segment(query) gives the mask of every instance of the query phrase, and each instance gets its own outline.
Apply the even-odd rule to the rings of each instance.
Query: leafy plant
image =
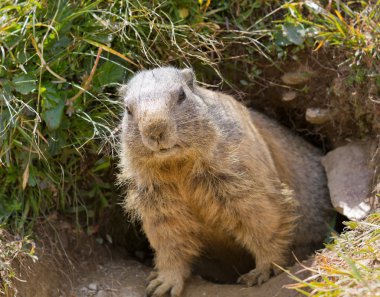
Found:
[[[4,231],[5,230],[0,229],[0,246],[2,247],[0,251],[0,293],[4,296],[11,296],[11,292],[14,292],[13,280],[16,276],[16,272],[13,266],[12,267],[14,259],[20,260],[24,258],[28,258],[34,261],[37,259],[34,253],[35,246],[33,242],[27,238],[21,240],[13,237],[9,234]]]
[[[0,178],[3,183],[0,193],[0,222],[9,222],[19,230],[29,220],[54,210],[84,212],[89,216],[107,205],[107,200],[114,195],[112,175],[113,166],[110,157],[116,148],[117,128],[122,107],[115,95],[115,88],[137,69],[165,64],[192,65],[207,75],[220,75],[217,64],[222,61],[221,52],[226,45],[240,43],[223,32],[218,22],[218,17],[211,19],[217,11],[228,13],[229,5],[225,3],[213,6],[210,1],[171,1],[159,3],[148,1],[76,1],[72,0],[46,1],[26,0],[17,2],[5,0],[0,3],[0,145]],[[250,34],[249,38],[241,34],[240,39],[255,43],[257,51],[264,49]]]
[[[330,1],[324,5],[319,1],[303,1],[299,2],[290,2],[284,5],[284,9],[288,9],[289,13],[285,18],[285,23],[282,27],[283,37],[281,38],[290,43],[301,45],[306,38],[311,38],[314,42],[315,51],[325,45],[334,47],[338,47],[346,52],[351,52],[348,58],[354,63],[358,64],[362,63],[364,58],[380,59],[380,54],[378,45],[380,41],[380,1],[351,1],[347,2],[337,1]]]
[[[190,65],[196,69],[199,81],[229,84],[232,89],[254,90],[264,82],[262,69],[258,66],[262,61],[281,70],[281,65],[273,59],[286,59],[288,54],[308,48],[317,50],[326,45],[344,48],[348,59],[355,63],[366,61],[367,57],[378,58],[379,20],[379,2],[350,2],[332,1],[324,3],[315,1],[211,1],[207,0],[129,1],[23,0],[19,1],[3,0],[0,5],[0,178],[2,185],[0,189],[0,222],[7,222],[18,230],[26,223],[53,210],[86,214],[86,218],[94,218],[118,192],[113,185],[114,157],[117,146],[118,128],[122,107],[116,96],[116,88],[139,69],[168,64],[184,67]],[[364,76],[355,76],[355,81],[364,81],[371,73],[367,71]]]
[[[336,296],[378,296],[380,289],[380,270],[377,263],[379,248],[378,244],[380,235],[380,213],[374,213],[365,220],[361,222],[346,222],[347,227],[345,232],[339,236],[336,236],[334,242],[328,245],[326,250],[317,255],[315,267],[307,268],[311,273],[311,276],[304,280],[299,279],[293,275],[290,276],[298,282],[294,284],[288,285],[287,288],[295,290],[306,296],[331,297]]]

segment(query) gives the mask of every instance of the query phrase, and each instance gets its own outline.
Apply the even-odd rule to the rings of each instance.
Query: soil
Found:
[[[99,244],[94,236],[89,236],[76,229],[66,221],[53,219],[57,221],[45,222],[38,227],[38,239],[36,243],[36,254],[39,260],[35,262],[29,260],[19,263],[16,284],[17,296],[26,297],[142,297],[145,293],[146,279],[153,268],[138,261],[129,255],[124,248],[113,247],[109,244]],[[235,284],[218,284],[207,281],[196,275],[192,276],[188,282],[183,296],[188,297],[210,296],[227,297],[244,297],[252,296],[259,297],[263,296],[289,297],[298,296],[297,292],[282,287],[293,282],[286,273],[281,273],[259,287],[247,287]],[[297,277],[305,277],[308,273],[298,264],[289,270],[293,273],[297,273]],[[308,259],[306,266],[310,265],[312,260]]]
[[[355,139],[368,139],[380,134],[380,83],[372,77],[365,77],[371,73],[379,73],[379,66],[373,61],[368,63],[367,67],[356,67],[349,64],[344,52],[337,50],[327,49],[316,52],[306,51],[297,52],[285,62],[278,61],[273,65],[264,60],[258,60],[255,65],[243,64],[237,60],[236,64],[223,66],[220,72],[227,75],[228,80],[234,83],[232,87],[226,85],[224,91],[230,93],[250,107],[260,111],[279,122],[326,152],[345,144]],[[327,121],[316,124],[307,121],[306,112],[308,108],[322,109],[327,111]],[[238,83],[242,76],[242,72],[246,74],[253,73],[256,68],[262,73],[259,77],[253,76],[248,85]],[[231,71],[229,67],[235,69],[241,69],[241,72]]]

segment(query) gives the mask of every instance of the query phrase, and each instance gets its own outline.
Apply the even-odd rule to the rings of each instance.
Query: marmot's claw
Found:
[[[237,282],[241,284],[244,284],[248,286],[259,285],[259,286],[263,283],[267,281],[270,277],[270,270],[260,270],[254,269],[249,272],[239,277],[238,281]]]
[[[146,292],[147,297],[160,297],[164,295],[169,292],[171,297],[180,297],[184,285],[184,281],[182,279],[174,278],[167,276],[162,275],[156,272],[152,272],[148,278],[150,281],[147,287]]]
[[[158,276],[158,272],[156,271],[152,271],[147,278],[148,283],[149,282],[152,281],[152,280],[157,278]]]

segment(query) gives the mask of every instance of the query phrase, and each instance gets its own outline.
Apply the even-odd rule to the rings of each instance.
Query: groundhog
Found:
[[[193,70],[163,67],[139,72],[119,90],[124,103],[125,112],[122,122],[119,180],[127,184],[128,192],[125,201],[125,209],[142,222],[143,229],[155,253],[155,271],[151,274],[147,288],[147,296],[179,296],[197,258],[201,256],[205,248],[215,242],[232,242],[247,251],[255,259],[255,268],[239,278],[238,282],[250,286],[268,281],[275,265],[285,266],[291,263],[295,253],[301,257],[321,243],[328,233],[328,225],[332,214],[324,171],[320,162],[321,152],[258,112],[251,111],[229,95],[203,88],[196,84]]]

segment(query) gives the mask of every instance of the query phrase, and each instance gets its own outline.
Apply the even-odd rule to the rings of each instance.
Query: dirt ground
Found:
[[[146,278],[151,270],[151,268],[137,261],[119,253],[107,256],[95,257],[91,254],[88,259],[83,259],[75,264],[69,272],[56,264],[43,261],[28,266],[30,270],[22,275],[17,285],[18,296],[25,297],[93,297],[143,297],[146,283]],[[264,297],[272,296],[281,297],[290,297],[297,296],[296,292],[282,287],[291,281],[286,273],[282,273],[260,287],[253,287],[249,288],[239,285],[227,285],[211,283],[204,280],[198,276],[193,276],[187,284],[183,297],[190,297],[209,296],[228,297],[249,297],[247,296]],[[300,265],[292,268],[293,273],[301,269]]]
[[[94,296],[99,297],[144,297],[145,279],[151,269],[133,260],[122,258],[116,258],[106,262],[104,265],[98,265],[96,270],[85,276],[80,277],[77,284],[75,286],[73,296],[84,297]],[[260,287],[249,288],[239,285],[224,285],[211,283],[203,280],[199,276],[194,276],[188,283],[184,293],[184,297],[212,296],[227,297],[233,297],[256,296],[254,297],[268,296],[287,297],[296,296],[296,292],[281,287],[289,283],[289,279],[286,274],[281,274]]]
[[[54,227],[43,228],[45,233],[39,234],[39,238],[36,242],[36,254],[39,260],[35,262],[28,260],[19,262],[16,285],[17,296],[24,297],[139,297],[144,297],[146,279],[152,268],[143,264],[129,255],[124,248],[117,248],[107,244],[99,244],[94,236],[89,236],[76,230],[68,222],[61,222],[58,224],[54,223]],[[281,273],[260,287],[254,287],[248,288],[244,286],[235,284],[218,284],[206,281],[199,276],[194,275],[188,282],[183,297],[211,296],[226,297],[246,297],[250,296],[261,297],[289,297],[298,296],[296,292],[282,287],[292,282],[287,273]],[[290,269],[300,277],[305,277],[307,274],[299,264]],[[312,260],[308,260],[306,265],[310,264]]]

